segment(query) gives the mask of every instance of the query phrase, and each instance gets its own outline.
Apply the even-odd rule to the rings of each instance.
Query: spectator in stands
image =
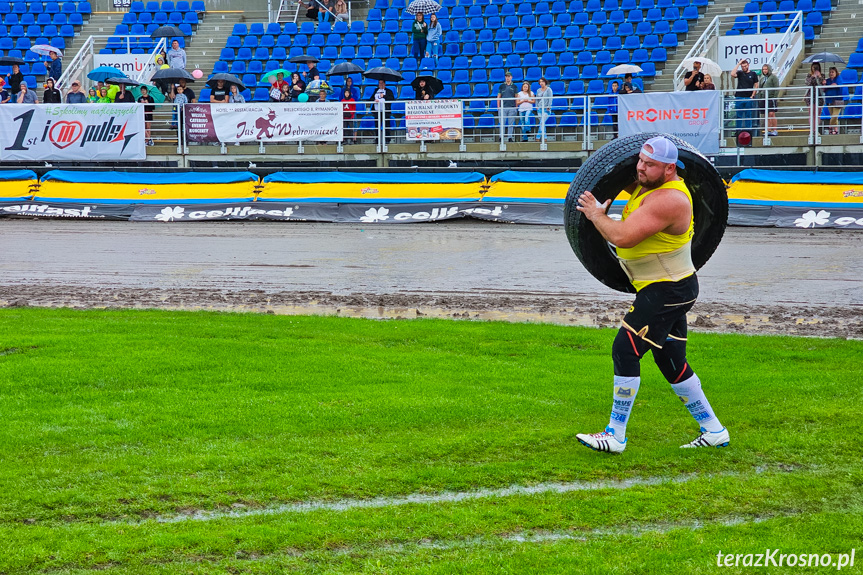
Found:
[[[51,77],[47,77],[45,88],[43,94],[43,103],[62,103],[62,96],[59,90],[55,86],[54,79]]]
[[[35,92],[29,90],[26,82],[22,81],[20,84],[19,91],[16,99],[16,103],[21,104],[38,104],[38,99]]]
[[[306,63],[307,67],[307,71],[303,71],[303,78],[306,83],[311,82],[315,80],[320,80],[321,76],[319,71],[314,62],[308,61]]]
[[[228,96],[228,102],[236,104],[237,103],[245,103],[245,99],[243,95],[236,84],[231,84],[230,88],[230,92]]]
[[[693,70],[686,73],[684,77],[684,91],[696,91],[700,89],[700,86],[704,79],[704,74],[700,71],[702,62],[696,61],[693,64]]]
[[[173,103],[178,106],[190,103],[188,98],[185,92],[185,87],[179,84],[175,89],[175,94],[173,99]]]
[[[385,112],[387,108],[386,102],[391,102],[395,100],[394,92],[388,88],[387,88],[384,80],[378,80],[378,88],[374,94],[375,106],[375,110],[382,114],[377,117],[380,119],[385,118]]]
[[[343,0],[338,0],[335,4],[334,11],[336,20],[343,21],[348,21],[348,8],[347,3]]]
[[[334,8],[333,0],[319,0],[318,22],[320,23],[327,22]]]
[[[210,103],[228,103],[228,98],[229,90],[226,86],[224,80],[217,80],[216,87],[212,89],[210,99]]]
[[[823,85],[831,87],[824,90],[824,101],[830,112],[830,125],[829,134],[835,135],[839,133],[838,124],[839,126],[839,116],[843,108],[843,100],[838,81],[839,73],[837,67],[830,67],[828,73],[828,77]]]
[[[545,124],[547,119],[551,112],[551,107],[553,96],[553,92],[549,86],[547,79],[542,76],[539,81],[540,87],[536,94],[537,106],[539,114],[540,127],[536,137],[537,140],[546,139],[546,128]]]
[[[776,75],[772,73],[772,67],[766,63],[762,67],[762,74],[758,85],[763,92],[763,99],[762,111],[766,109],[767,115],[767,127],[768,135],[773,136],[778,136],[778,122],[776,116],[777,108],[777,100],[779,85]]]
[[[516,104],[521,123],[522,141],[524,142],[528,141],[530,130],[530,120],[533,113],[533,109],[536,102],[534,93],[531,89],[530,82],[523,82],[521,91],[517,95],[516,100]]]
[[[291,75],[291,81],[289,87],[290,100],[297,101],[299,95],[305,91],[307,85],[305,81],[301,79],[299,73],[293,72]]]
[[[92,87],[88,90],[87,103],[98,103],[99,100],[99,96],[97,91],[96,88]]]
[[[327,91],[324,89],[319,89],[318,94],[318,102],[326,102]]]
[[[310,0],[307,5],[306,17],[314,21],[318,19],[319,12],[318,5],[316,0]]]
[[[737,90],[735,93],[736,102],[735,107],[737,118],[736,126],[739,131],[750,131],[753,137],[756,135],[752,129],[752,121],[754,100],[757,96],[759,79],[757,74],[749,69],[749,63],[747,59],[743,59],[737,62],[731,72],[731,77],[737,79]]]
[[[189,103],[194,103],[196,95],[193,89],[187,86],[187,81],[184,79],[180,79],[178,83],[178,87],[182,86],[184,90],[184,94],[186,97]]]
[[[281,85],[281,92],[278,101],[283,102],[297,101],[298,99],[297,97],[293,97],[291,88],[287,83]]]
[[[701,85],[701,90],[715,90],[716,87],[710,74],[704,74],[704,80]]]
[[[145,120],[145,140],[147,146],[153,146],[154,144],[151,132],[151,125],[153,120],[154,104],[155,102],[153,97],[149,95],[149,89],[145,86],[140,87],[140,96],[137,101],[142,104],[144,104]]]
[[[11,95],[7,88],[6,80],[0,79],[0,104],[8,103],[11,99]]]
[[[344,89],[349,89],[353,98],[353,100],[358,102],[360,99],[360,93],[359,88],[353,85],[353,80],[349,75],[345,80]]]
[[[616,80],[611,83],[610,90],[610,94],[607,108],[605,113],[610,115],[612,123],[612,137],[618,133],[618,96],[620,92],[620,83]]]
[[[20,68],[18,64],[12,64],[12,73],[8,77],[9,90],[13,94],[17,94],[20,90],[20,85],[24,78],[23,73],[21,73]]]
[[[516,117],[516,106],[515,101],[516,93],[516,89],[512,81],[512,75],[508,70],[505,75],[505,83],[501,84],[498,90],[497,105],[500,114],[500,118],[502,133],[502,138],[506,132],[506,137],[509,142],[513,141],[514,126]]]
[[[412,56],[418,61],[422,59],[426,54],[426,50],[428,30],[428,25],[424,21],[424,16],[422,12],[416,13],[416,18],[413,23],[411,31],[413,44],[412,45]]]
[[[49,52],[49,58],[46,62],[46,67],[48,71],[47,76],[54,79],[55,81],[59,80],[62,74],[62,63],[57,53],[55,52]]]
[[[66,96],[66,103],[71,104],[82,104],[87,103],[87,97],[84,93],[80,91],[80,84],[77,80],[72,82],[70,89]]]
[[[164,52],[161,52],[156,58],[156,66],[157,70],[160,69],[165,69],[170,67],[165,63],[166,61],[166,56],[163,56]]]
[[[341,92],[340,101],[342,102],[344,129],[344,133],[345,139],[350,134],[352,144],[357,144],[356,113],[356,103],[358,100],[358,90],[355,98],[355,92],[356,88],[347,83],[352,80],[348,77],[345,85]]]
[[[442,36],[442,28],[435,13],[431,14],[428,26],[426,57],[432,56],[437,60],[440,54],[440,44]]]
[[[108,94],[108,88],[103,86],[99,91],[98,103],[112,103],[113,101]]]
[[[426,83],[425,79],[420,79],[418,85],[419,86],[415,96],[415,100],[429,100],[433,99],[435,95],[431,88]]]
[[[127,89],[125,85],[119,85],[119,90],[116,95],[114,101],[116,103],[124,103],[131,104],[135,103],[135,99],[132,93]]]
[[[171,49],[167,54],[167,61],[170,68],[181,69],[185,69],[187,64],[185,49],[180,48],[178,40],[172,40]]]

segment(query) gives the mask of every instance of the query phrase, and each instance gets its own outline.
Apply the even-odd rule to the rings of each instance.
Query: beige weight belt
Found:
[[[656,281],[665,280],[678,281],[696,272],[691,256],[691,241],[671,252],[652,254],[636,259],[629,259],[617,258],[630,281]]]

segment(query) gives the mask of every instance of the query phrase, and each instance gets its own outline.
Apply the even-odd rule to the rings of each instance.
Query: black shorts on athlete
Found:
[[[655,347],[662,348],[668,338],[685,341],[687,336],[686,313],[693,307],[699,292],[697,276],[694,274],[677,282],[665,281],[652,283],[639,291],[629,311],[623,318],[623,326],[630,331]]]

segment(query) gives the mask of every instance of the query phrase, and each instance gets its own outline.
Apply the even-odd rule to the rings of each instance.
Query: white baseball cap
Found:
[[[657,136],[646,141],[640,151],[648,157],[662,163],[671,163],[675,164],[681,169],[685,168],[684,164],[679,160],[678,148],[672,141],[662,136]],[[645,149],[649,145],[652,151]]]

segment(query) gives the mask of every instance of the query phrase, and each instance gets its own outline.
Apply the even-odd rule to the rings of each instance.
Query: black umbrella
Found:
[[[194,78],[186,70],[178,68],[167,68],[158,70],[152,77],[151,80],[164,80],[173,81],[183,79],[187,80],[189,82],[194,82]]]
[[[142,84],[130,78],[126,77],[112,77],[105,79],[104,84],[122,85],[131,86],[137,86]]]
[[[189,36],[181,30],[176,26],[170,25],[165,25],[157,28],[151,33],[150,38],[161,38],[184,37]]]
[[[226,73],[216,73],[205,83],[212,88],[216,88],[217,81],[221,80],[228,84],[232,84],[237,85],[239,91],[246,90],[246,87],[238,77],[232,74]]]
[[[419,76],[414,79],[411,84],[415,91],[419,91],[420,88],[419,85],[420,80],[424,80],[426,82],[426,86],[435,94],[440,93],[443,89],[443,82],[439,79],[433,76],[423,75],[424,76]]]
[[[310,62],[315,63],[319,62],[318,58],[310,55],[299,55],[301,56],[296,56],[289,59],[289,62],[294,63],[298,63],[296,64]]]
[[[24,59],[18,57],[10,56],[0,56],[0,65],[14,65],[12,64],[22,65],[25,63]]]
[[[803,60],[804,63],[809,63],[822,62],[833,63],[835,62],[844,64],[845,60],[841,57],[836,54],[827,52],[822,52],[820,53],[812,54]]]
[[[363,75],[368,78],[376,80],[382,80],[392,82],[397,82],[402,80],[402,75],[398,72],[387,67],[375,67],[363,72]]]
[[[362,68],[356,65],[351,62],[344,62],[335,65],[328,71],[328,75],[344,75],[344,76],[363,72]]]

